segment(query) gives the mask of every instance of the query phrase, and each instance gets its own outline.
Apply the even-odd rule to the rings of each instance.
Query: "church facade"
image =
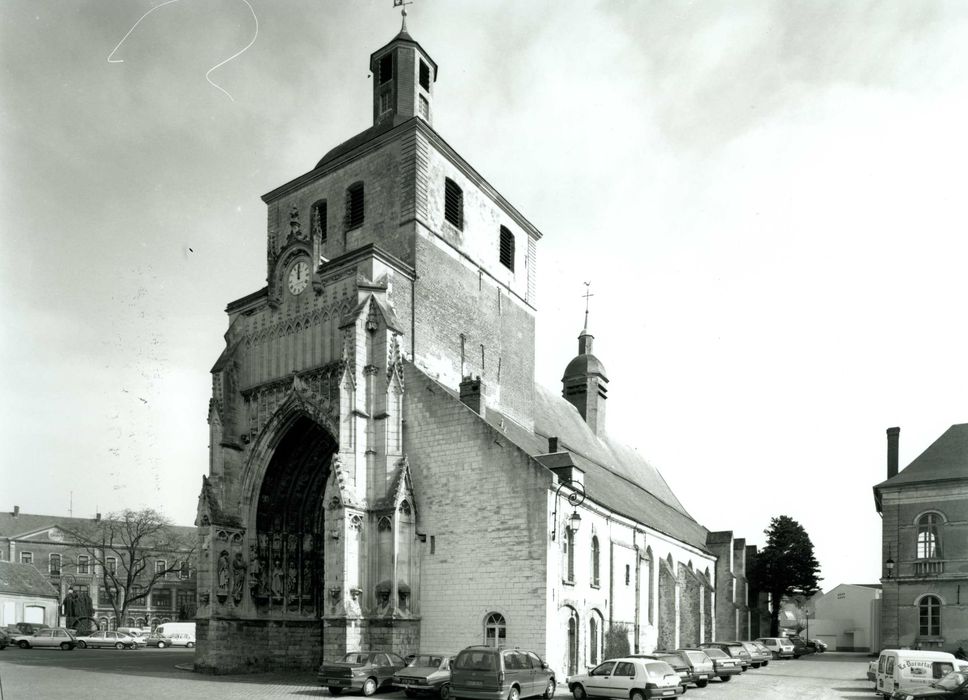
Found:
[[[311,171],[267,193],[267,287],[229,304],[225,349],[212,369],[210,473],[201,486],[197,520],[200,550],[196,669],[213,672],[315,667],[321,659],[359,648],[456,651],[470,644],[507,644],[539,652],[564,677],[620,648],[644,652],[714,639],[717,619],[738,620],[739,595],[717,600],[717,563],[706,529],[692,519],[658,472],[631,448],[609,437],[604,425],[608,379],[586,326],[558,391],[535,384],[536,257],[542,234],[433,130],[435,62],[405,29],[371,56],[374,125],[325,154]]]

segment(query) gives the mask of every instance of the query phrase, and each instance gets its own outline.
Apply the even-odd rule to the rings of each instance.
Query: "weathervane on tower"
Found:
[[[406,19],[407,15],[406,6],[413,4],[413,0],[408,1],[404,0],[393,0],[393,7],[401,7],[402,20],[402,24],[401,31],[406,31]]]
[[[587,331],[588,325],[589,303],[589,298],[595,295],[590,292],[591,281],[582,283],[586,286],[586,291],[583,297],[585,298],[586,304],[585,312],[584,327]]]

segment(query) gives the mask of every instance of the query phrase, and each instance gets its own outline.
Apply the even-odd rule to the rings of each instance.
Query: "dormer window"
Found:
[[[509,229],[501,225],[500,230],[500,263],[513,272],[514,271],[515,249],[515,243],[514,236]]]
[[[353,229],[362,226],[364,219],[364,186],[363,182],[356,182],[347,189],[346,200],[346,226],[347,230]]]
[[[392,53],[387,53],[379,60],[379,82],[381,85],[390,81],[393,77],[393,58]]]
[[[430,75],[429,66],[422,60],[419,61],[419,81],[420,85],[424,90],[429,91],[430,87]]]
[[[462,191],[458,185],[447,177],[445,180],[445,220],[461,230],[463,225],[463,202]]]

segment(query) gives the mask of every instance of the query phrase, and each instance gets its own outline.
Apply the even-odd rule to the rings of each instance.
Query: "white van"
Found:
[[[153,636],[164,637],[170,639],[173,646],[184,646],[190,648],[195,647],[195,642],[196,622],[169,622],[158,625],[153,632]]]
[[[874,691],[888,698],[896,690],[917,688],[928,685],[956,668],[958,664],[952,653],[934,651],[886,649],[881,652],[878,659]]]

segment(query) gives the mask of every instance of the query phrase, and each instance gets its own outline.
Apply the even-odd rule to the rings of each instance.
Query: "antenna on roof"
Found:
[[[73,518],[72,505],[73,493],[74,492],[70,491],[69,506],[69,516]]]
[[[405,32],[407,28],[406,27],[406,19],[407,15],[406,6],[413,4],[413,0],[408,1],[402,0],[393,0],[393,7],[401,7],[402,21],[401,32]]]

